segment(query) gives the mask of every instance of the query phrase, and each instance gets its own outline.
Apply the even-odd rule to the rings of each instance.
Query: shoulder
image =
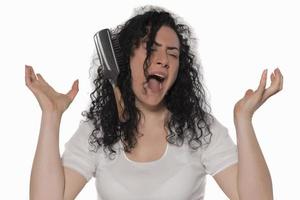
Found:
[[[227,131],[227,127],[222,124],[214,115],[211,120],[210,128],[212,132],[218,134],[218,135],[225,131]]]
[[[75,132],[66,144],[66,147],[75,148],[75,147],[77,148],[88,149],[90,145],[89,144],[90,137],[92,133],[95,128],[92,121],[88,120],[88,121],[81,120],[78,125]]]
[[[215,116],[211,115],[210,119],[208,121],[209,126],[209,130],[207,130],[203,136],[203,143],[205,144],[204,147],[213,146],[216,144],[220,145],[222,142],[222,140],[226,140],[229,137],[228,128],[219,121]]]

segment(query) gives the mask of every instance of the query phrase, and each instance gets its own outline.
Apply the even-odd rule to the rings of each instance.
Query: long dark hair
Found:
[[[190,28],[185,24],[176,22],[179,18],[161,8],[148,7],[144,7],[137,10],[140,12],[123,24],[111,31],[118,36],[120,45],[126,65],[121,67],[117,83],[121,93],[124,103],[124,111],[125,121],[120,121],[115,100],[113,89],[109,81],[103,78],[103,67],[100,63],[97,67],[97,77],[93,80],[94,90],[90,95],[91,103],[89,110],[82,113],[88,120],[92,120],[95,129],[94,129],[89,138],[89,143],[96,151],[100,147],[104,146],[104,151],[109,150],[111,155],[117,153],[112,146],[120,140],[121,140],[124,146],[124,151],[129,152],[137,144],[137,126],[141,117],[141,113],[135,104],[135,96],[131,87],[131,73],[129,64],[129,60],[135,48],[139,46],[141,39],[147,36],[147,54],[144,66],[144,73],[151,54],[151,49],[157,32],[163,25],[172,28],[176,33],[179,39],[180,45],[179,68],[177,79],[164,98],[165,107],[170,111],[171,115],[168,121],[166,122],[169,133],[167,137],[167,141],[178,146],[182,145],[185,139],[188,139],[189,146],[195,150],[209,141],[212,134],[210,130],[211,119],[213,119],[210,106],[207,101],[204,87],[200,80],[202,80],[202,76],[194,54],[191,48],[192,37]],[[209,140],[206,139],[209,135]]]

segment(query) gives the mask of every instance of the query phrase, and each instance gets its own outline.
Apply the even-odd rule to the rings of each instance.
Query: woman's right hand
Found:
[[[46,113],[50,112],[59,114],[63,114],[63,113],[69,106],[74,99],[77,94],[79,90],[78,85],[78,80],[74,81],[74,82],[70,91],[65,94],[59,93],[54,90],[44,79],[38,72],[35,76],[35,74],[33,69],[31,66],[25,65],[25,80],[26,86],[30,89],[37,99],[42,111]]]

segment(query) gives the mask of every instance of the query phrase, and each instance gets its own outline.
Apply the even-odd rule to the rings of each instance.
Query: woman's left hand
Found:
[[[254,91],[250,89],[247,90],[243,98],[238,101],[235,105],[234,110],[234,117],[236,118],[240,118],[240,117],[244,118],[249,119],[251,120],[254,113],[267,99],[278,92],[282,90],[283,86],[283,77],[279,69],[277,67],[270,76],[271,80],[271,85],[267,88],[266,89],[267,75],[267,70],[264,70],[261,77],[260,83],[257,89]]]

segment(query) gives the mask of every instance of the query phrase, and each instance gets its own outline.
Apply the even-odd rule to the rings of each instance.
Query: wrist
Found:
[[[63,113],[58,111],[44,111],[42,112],[42,116],[43,118],[52,119],[56,119],[60,120],[62,117]]]
[[[235,124],[244,123],[252,123],[252,119],[253,115],[247,114],[238,113],[234,113],[234,122]]]

